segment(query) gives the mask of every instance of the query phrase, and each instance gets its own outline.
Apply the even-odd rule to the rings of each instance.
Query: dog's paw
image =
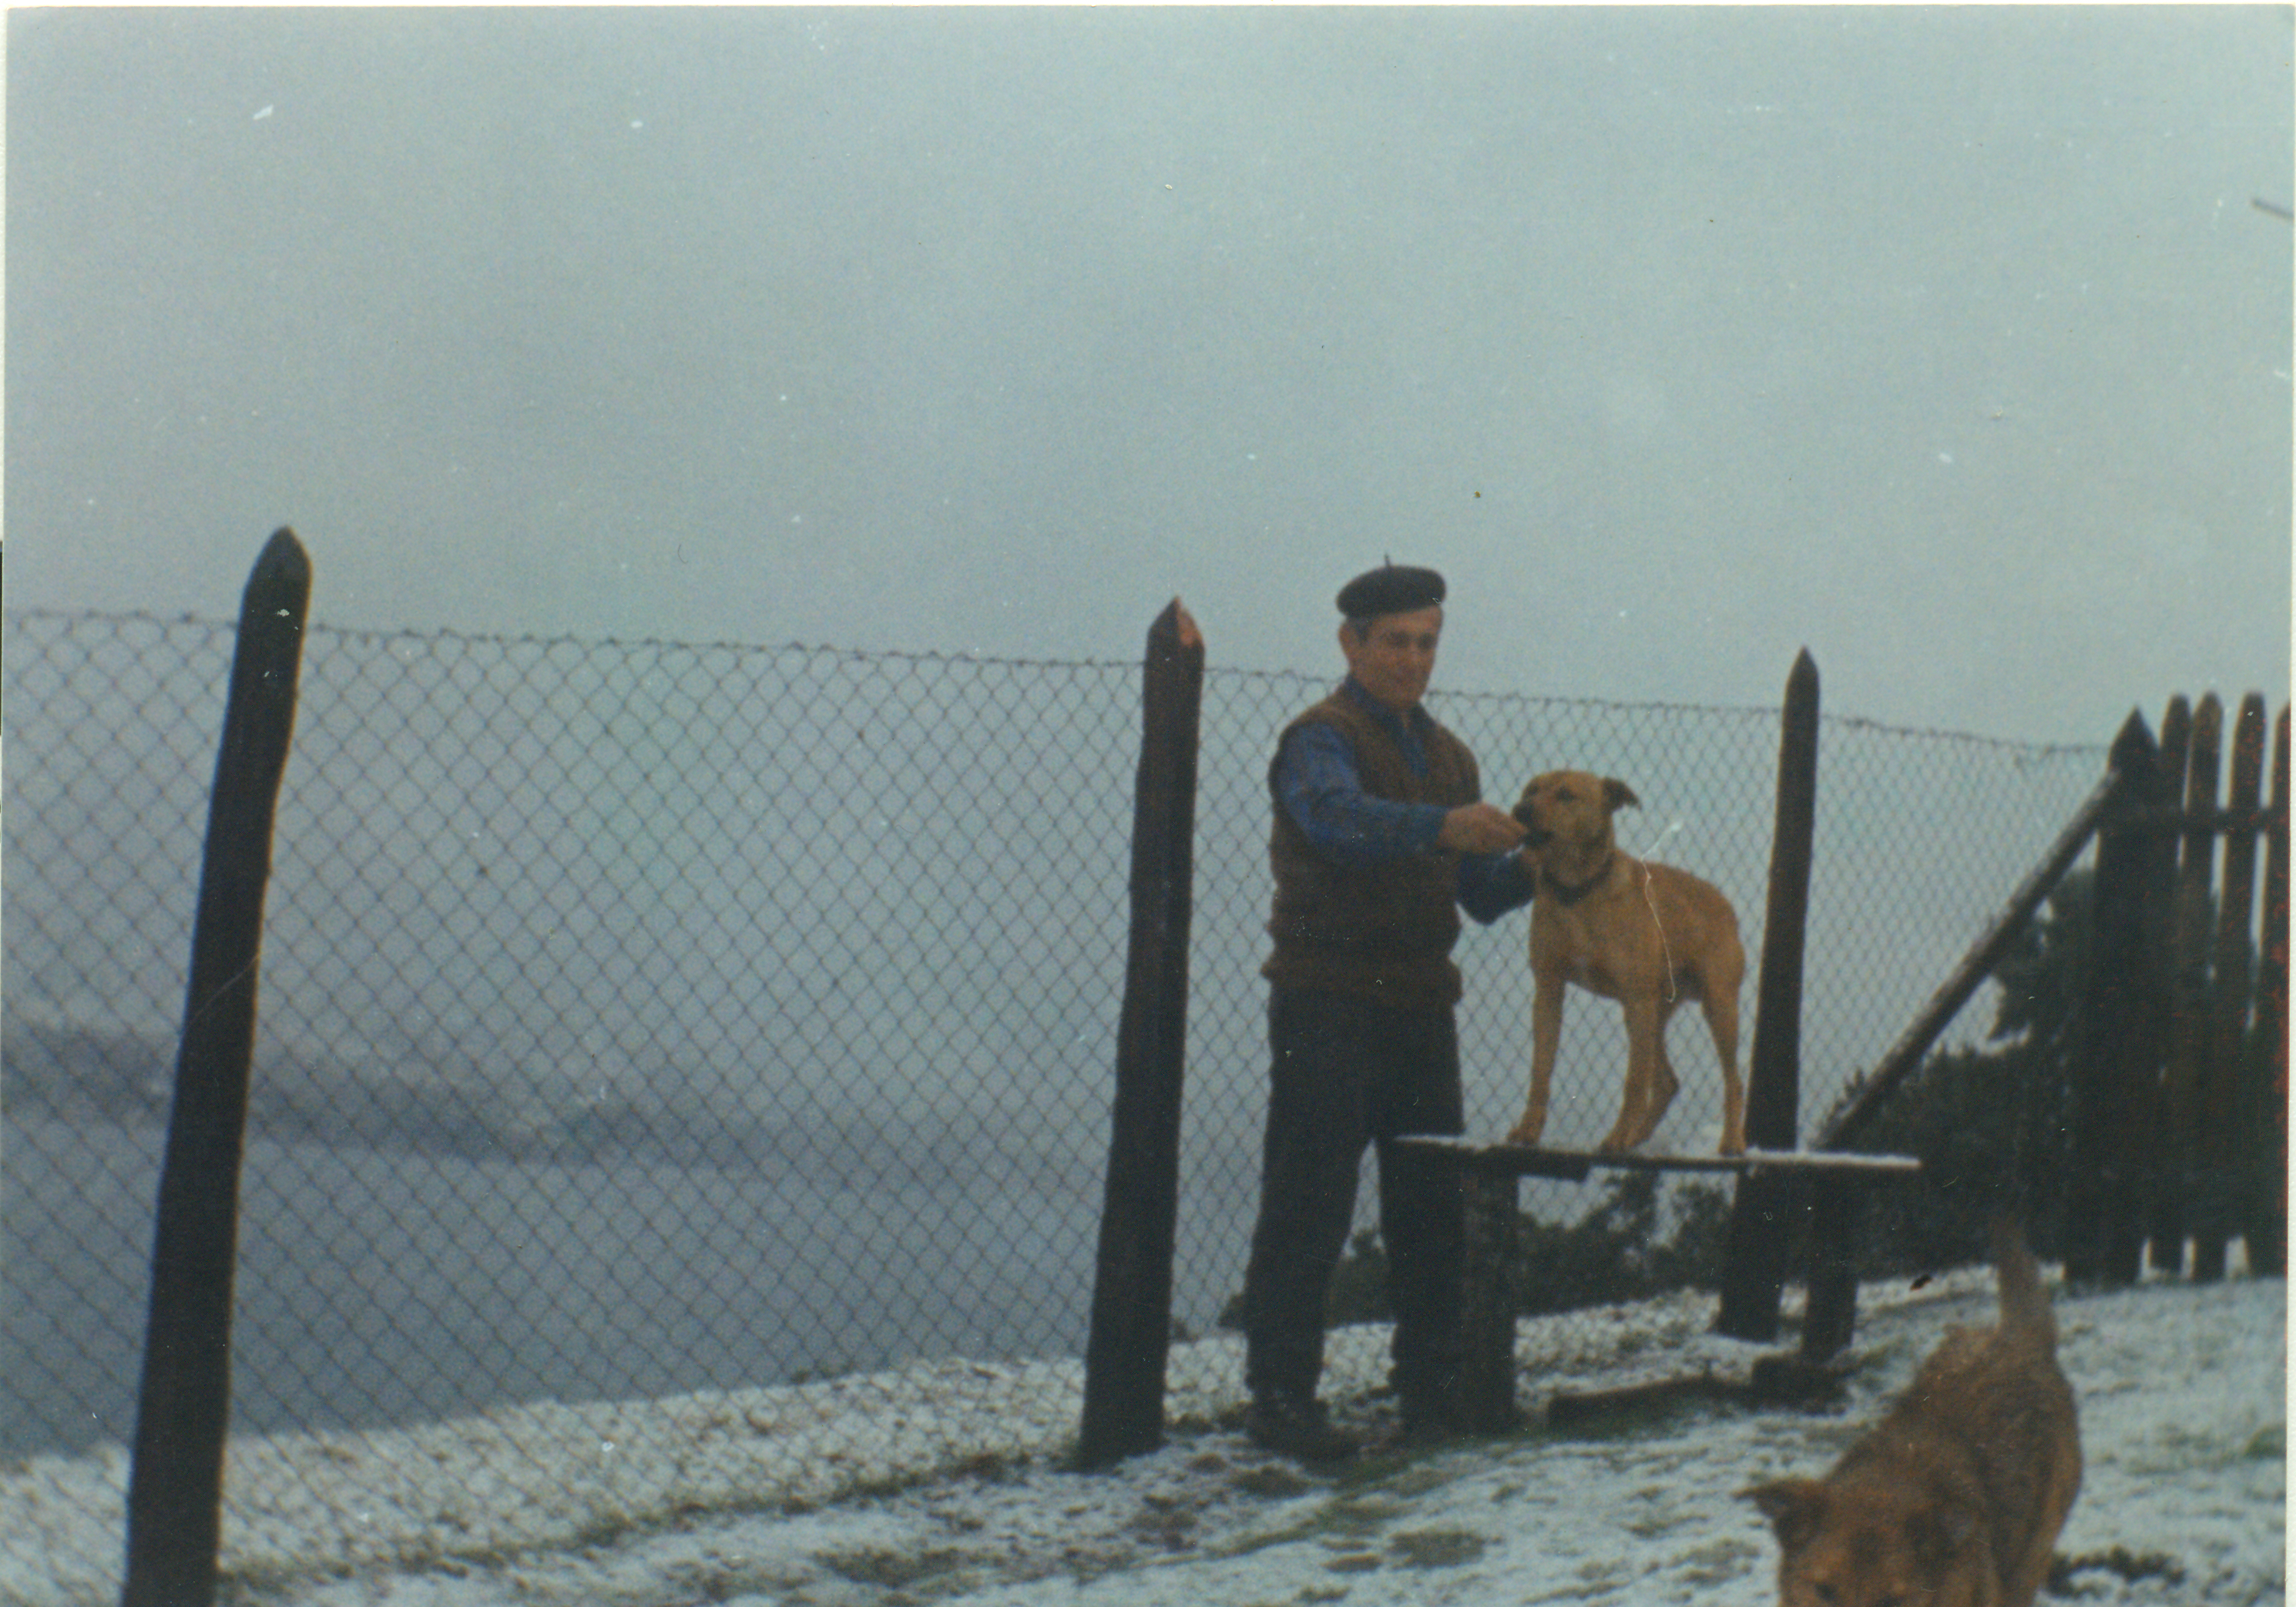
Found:
[[[1510,1145],[1524,1147],[1538,1147],[1543,1133],[1544,1120],[1526,1118],[1518,1122],[1508,1133],[1505,1143]]]

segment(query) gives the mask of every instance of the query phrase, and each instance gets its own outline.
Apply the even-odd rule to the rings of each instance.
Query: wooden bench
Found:
[[[1497,1432],[1515,1426],[1514,1333],[1521,1298],[1510,1250],[1519,1182],[1525,1176],[1584,1182],[1594,1170],[1703,1172],[1821,1178],[1842,1184],[1867,1184],[1918,1176],[1921,1163],[1911,1157],[1824,1152],[1751,1151],[1740,1156],[1620,1153],[1479,1144],[1459,1136],[1415,1136],[1398,1140],[1398,1148],[1426,1164],[1455,1169],[1464,1206],[1462,1305],[1463,1362],[1456,1409],[1461,1422],[1477,1431]],[[1846,1265],[1833,1270],[1837,1276],[1849,1275]]]

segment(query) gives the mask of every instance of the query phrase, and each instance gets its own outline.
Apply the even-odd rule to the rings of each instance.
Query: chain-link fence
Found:
[[[771,1439],[742,1391],[836,1378],[840,1409],[870,1412],[872,1381],[958,1357],[986,1380],[1054,1357],[1071,1423],[1092,1283],[1124,952],[1141,668],[823,650],[369,633],[311,627],[274,856],[242,1218],[233,1399],[237,1436],[320,1436],[366,1503],[453,1475],[400,1426],[455,1419],[514,1441],[505,1406],[677,1398],[655,1431],[701,1434],[732,1411]],[[6,616],[4,1300],[0,1300],[0,1458],[111,1456],[131,1437],[156,1182],[232,627],[192,620],[23,611]],[[1806,1130],[1923,1001],[2101,774],[2104,749],[2021,746],[1834,718],[1824,725],[1801,1055]],[[1256,1196],[1264,1075],[1267,765],[1275,733],[1332,677],[1211,669],[1205,676],[1176,1317],[1202,1334],[1238,1288]],[[1759,955],[1779,726],[1775,711],[1442,693],[1430,704],[1480,755],[1488,794],[1505,804],[1534,771],[1584,767],[1628,779],[1644,802],[1619,821],[1625,847],[1697,870],[1736,903],[1750,955]],[[1463,938],[1462,1043],[1471,1132],[1496,1136],[1521,1108],[1530,1036],[1523,915]],[[1573,999],[1549,1142],[1591,1142],[1613,1114],[1624,1043],[1613,1008]],[[1718,1077],[1695,1023],[1675,1042],[1685,1087],[1658,1144],[1708,1149],[1718,1135]],[[1013,1407],[995,1392],[908,1428],[939,1455],[997,1440]],[[1559,1221],[1587,1210],[1588,1190],[1535,1183],[1528,1208]],[[505,1502],[573,1475],[538,1454],[506,1475]],[[364,1513],[336,1513],[340,1550],[361,1555]]]

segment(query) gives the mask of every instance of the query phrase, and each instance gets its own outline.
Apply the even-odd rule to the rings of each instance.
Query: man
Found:
[[[1445,1434],[1459,1359],[1460,1203],[1456,1190],[1430,1189],[1423,1169],[1397,1167],[1390,1140],[1406,1133],[1459,1134],[1463,1111],[1454,1012],[1462,981],[1450,955],[1462,908],[1485,924],[1530,899],[1536,879],[1514,853],[1525,832],[1507,812],[1480,800],[1479,769],[1470,750],[1421,708],[1442,630],[1445,583],[1434,570],[1389,564],[1352,579],[1339,594],[1339,643],[1349,672],[1338,690],[1287,726],[1271,767],[1274,949],[1262,970],[1270,981],[1271,1086],[1259,1209],[1244,1290],[1250,1436],[1264,1447],[1312,1460],[1346,1456],[1357,1443],[1330,1423],[1318,1399],[1326,1292],[1350,1228],[1363,1148],[1378,1145],[1382,1223],[1395,1318],[1392,1376],[1408,1436]]]

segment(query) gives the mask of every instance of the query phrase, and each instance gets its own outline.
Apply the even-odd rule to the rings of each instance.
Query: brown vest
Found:
[[[1445,849],[1371,865],[1341,865],[1318,853],[1275,795],[1275,765],[1271,760],[1268,786],[1275,804],[1270,854],[1275,882],[1274,911],[1267,928],[1275,943],[1261,973],[1278,985],[1358,996],[1405,1008],[1449,1006],[1462,995],[1460,973],[1448,954],[1462,927],[1456,904],[1458,854]],[[1414,775],[1389,731],[1344,686],[1288,725],[1283,736],[1308,723],[1331,726],[1348,739],[1365,791],[1380,799],[1455,807],[1480,800],[1476,760],[1463,742],[1432,721],[1423,731],[1429,773]]]

